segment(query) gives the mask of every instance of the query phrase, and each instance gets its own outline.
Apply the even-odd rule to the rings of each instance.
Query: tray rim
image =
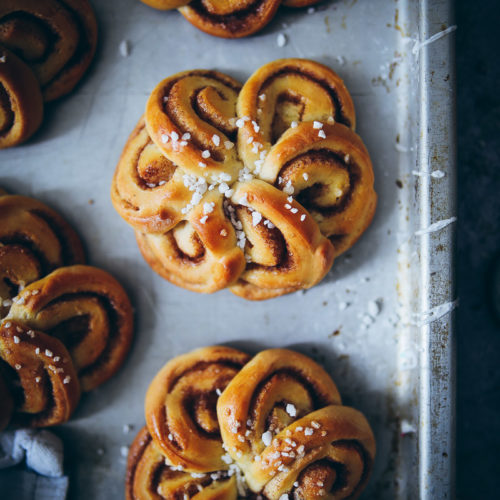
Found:
[[[455,313],[456,301],[455,257],[457,189],[456,172],[456,90],[455,67],[454,8],[449,0],[422,0],[419,7],[419,41],[426,40],[440,31],[435,26],[441,26],[441,30],[451,30],[437,43],[430,43],[419,48],[418,156],[417,165],[419,170],[430,170],[441,169],[446,176],[437,183],[429,176],[419,178],[416,184],[416,197],[421,228],[426,228],[439,221],[452,221],[443,229],[423,234],[418,244],[420,257],[419,284],[419,319],[434,310],[437,314],[430,322],[420,320],[419,337],[421,346],[419,392],[418,479],[420,499],[455,498],[455,418],[456,412]],[[441,279],[434,279],[436,266]],[[447,252],[438,251],[442,244]]]

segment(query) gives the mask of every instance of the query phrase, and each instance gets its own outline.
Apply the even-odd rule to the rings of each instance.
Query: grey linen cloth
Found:
[[[67,494],[68,486],[68,477],[63,475],[63,445],[61,440],[51,432],[45,430],[21,429],[19,430],[0,433],[0,499],[5,500],[64,500]],[[21,468],[20,464],[25,460],[25,467]]]

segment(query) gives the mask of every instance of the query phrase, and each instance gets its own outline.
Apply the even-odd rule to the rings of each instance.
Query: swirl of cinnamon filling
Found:
[[[17,145],[25,141],[37,130],[41,123],[43,115],[43,100],[37,79],[29,67],[20,59],[11,52],[0,46],[0,149]]]
[[[217,409],[222,437],[230,455],[243,471],[248,484],[251,490],[273,500],[277,500],[284,495],[290,495],[294,498],[333,499],[356,498],[364,487],[370,472],[375,452],[375,444],[373,434],[364,416],[354,409],[342,406],[336,386],[326,372],[309,358],[300,354],[282,349],[273,349],[257,354],[233,379],[217,402]]]
[[[183,208],[190,203],[193,193],[185,186],[183,178],[186,173],[167,158],[152,141],[145,127],[145,119],[141,118],[128,140],[116,169],[111,192],[112,201],[116,209],[124,219],[136,229],[153,233],[161,233],[166,232],[184,219]]]
[[[15,420],[17,424],[38,427],[54,425],[67,421],[78,403],[80,396],[80,387],[76,373],[68,351],[59,340],[42,332],[33,330],[18,321],[5,319],[0,325],[0,372],[6,381],[15,405]]]
[[[210,178],[219,174],[229,175],[233,181],[242,166],[238,158],[234,144],[236,136],[236,101],[241,87],[238,82],[222,73],[198,70],[179,73],[160,82],[151,93],[146,106],[145,118],[147,130],[152,140],[168,159],[185,170],[189,174],[204,178]]]
[[[83,391],[90,391],[111,377],[122,364],[131,344],[133,323],[131,304],[123,288],[111,275],[97,268],[86,266],[70,266],[61,268],[24,288],[15,299],[6,320],[17,321],[30,328],[43,331],[59,340],[67,349],[74,365]]]
[[[197,500],[236,500],[237,496],[236,480],[234,476],[229,477],[226,471],[219,471],[207,474],[199,473],[191,473],[171,464],[152,439],[145,426],[137,435],[129,450],[127,465],[126,486],[125,494],[126,500],[150,500],[186,498]]]
[[[147,392],[145,403],[145,415],[148,429],[155,443],[172,464],[191,471],[203,473],[227,469],[227,463],[221,458],[224,454],[217,417],[216,406],[218,397],[249,358],[246,354],[231,348],[218,346],[200,349],[178,357],[166,364],[154,378]]]
[[[157,234],[136,232],[137,241],[144,258],[157,273],[173,283],[193,291],[208,293],[223,289],[236,281],[246,266],[244,254],[238,246],[235,230],[225,215],[223,204],[223,198],[218,192],[212,191],[190,213],[187,219],[165,234]]]
[[[320,130],[324,132],[321,137],[312,123],[301,123],[297,128],[288,130],[277,143],[265,160],[260,177],[280,189],[292,188],[294,197],[308,212],[317,223],[321,233],[331,240],[337,256],[352,246],[366,229],[372,220],[375,210],[377,197],[373,188],[374,178],[370,157],[360,137],[348,128],[340,124],[322,126]]]
[[[249,299],[265,299],[304,288],[309,288],[319,282],[329,270],[333,261],[333,249],[331,244],[320,232],[317,225],[300,204],[268,183],[255,179],[249,182],[237,183],[234,187],[234,193],[231,200],[235,205],[236,215],[242,226],[246,241],[244,247],[248,262],[245,270],[241,275],[238,283],[231,287],[231,292]]]
[[[3,0],[0,5],[0,43],[18,55],[34,72],[40,84],[45,101],[50,101],[70,92],[84,74],[90,63],[95,52],[97,37],[97,24],[92,8],[87,0]]]
[[[238,114],[244,121],[239,129],[238,144],[239,153],[245,165],[258,176],[262,163],[262,151],[267,153],[285,131],[301,122],[331,123],[339,122],[355,130],[355,112],[351,97],[341,78],[333,71],[327,67],[314,61],[302,59],[280,59],[267,64],[260,68],[247,80],[240,93],[237,106]]]
[[[85,259],[81,242],[79,238],[71,227],[58,213],[39,201],[28,197],[0,193],[0,318],[7,314],[12,303],[12,299],[27,285],[39,279],[55,269],[62,266],[83,263]]]

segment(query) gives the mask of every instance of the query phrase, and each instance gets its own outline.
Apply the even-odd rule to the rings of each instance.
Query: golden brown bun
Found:
[[[196,70],[179,73],[159,82],[148,100],[145,114],[129,138],[115,172],[111,194],[116,209],[135,230],[139,247],[145,259],[158,274],[177,285],[197,292],[210,293],[227,287],[235,294],[250,300],[262,300],[314,286],[327,274],[336,256],[350,248],[371,223],[376,205],[373,170],[368,152],[355,131],[355,111],[351,97],[340,77],[322,64],[302,59],[281,59],[265,65],[254,73],[240,90],[238,82],[218,72]]]
[[[217,419],[216,406],[218,396],[250,357],[244,353],[227,347],[217,346],[203,348],[178,357],[166,364],[155,377],[147,392],[145,403],[145,413],[148,430],[156,444],[172,465],[181,467],[190,471],[203,473],[227,468],[227,464],[222,459],[223,452]]]
[[[31,67],[40,83],[45,101],[50,101],[69,93],[79,81],[87,69],[95,53],[97,38],[97,23],[92,9],[88,0],[3,0],[0,6],[0,43],[15,53]]]
[[[268,499],[277,500],[284,494],[301,498],[328,499],[357,498],[366,484],[373,462],[375,451],[375,441],[370,427],[363,415],[354,409],[342,406],[336,386],[324,370],[309,358],[295,352],[283,349],[272,349],[258,354],[234,377],[218,400],[217,411],[222,437],[229,454],[244,472],[247,483],[252,491],[261,493]]]
[[[6,363],[0,365],[16,404],[16,422],[21,425],[40,427],[55,425],[67,421],[74,410],[80,398],[80,387],[74,367],[68,352],[64,346],[58,339],[39,331],[35,331],[17,321],[6,319],[0,325],[0,358]]]
[[[41,278],[58,267],[81,263],[85,261],[83,249],[80,239],[72,228],[58,213],[39,201],[25,196],[2,194],[0,198],[0,318],[6,315],[10,307],[12,298],[25,286]]]
[[[43,115],[43,100],[38,81],[32,71],[22,60],[0,45],[0,149],[17,145],[27,140],[40,126]]]
[[[132,308],[127,295],[119,283],[107,272],[91,266],[71,266],[58,269],[42,279],[31,284],[22,290],[15,299],[6,320],[13,320],[33,329],[44,331],[57,338],[66,346],[73,361],[83,391],[90,391],[109,379],[119,368],[127,355],[132,339],[133,323]]]
[[[145,4],[160,10],[167,10],[177,8],[186,19],[197,28],[208,34],[224,38],[239,38],[248,36],[260,30],[271,21],[281,3],[289,7],[303,7],[318,3],[318,0],[187,0],[140,0]]]
[[[328,500],[355,499],[359,497],[369,477],[375,456],[375,441],[370,425],[362,414],[354,409],[343,406],[336,386],[325,370],[307,356],[285,349],[273,349],[261,352],[251,359],[243,353],[226,347],[206,347],[173,359],[164,366],[151,383],[146,396],[145,407],[147,426],[140,431],[129,450],[126,484],[126,500],[189,498],[232,499],[238,497],[275,500],[290,498]]]
[[[137,435],[130,448],[127,463],[125,500],[151,500],[183,498],[187,495],[190,499],[203,500],[236,500],[237,494],[235,477],[229,477],[225,471],[219,471],[214,474],[193,474],[181,470],[177,467],[173,467],[162,453],[159,448],[153,441],[145,426]]]

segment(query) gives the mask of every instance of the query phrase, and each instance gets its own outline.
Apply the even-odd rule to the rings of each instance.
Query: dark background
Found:
[[[456,0],[456,39],[458,126],[458,204],[457,279],[460,304],[457,313],[457,495],[460,500],[475,498],[489,499],[498,498],[500,463],[500,314],[499,295],[494,300],[495,270],[497,265],[496,286],[500,286],[500,4],[497,0],[479,0],[475,2]]]

